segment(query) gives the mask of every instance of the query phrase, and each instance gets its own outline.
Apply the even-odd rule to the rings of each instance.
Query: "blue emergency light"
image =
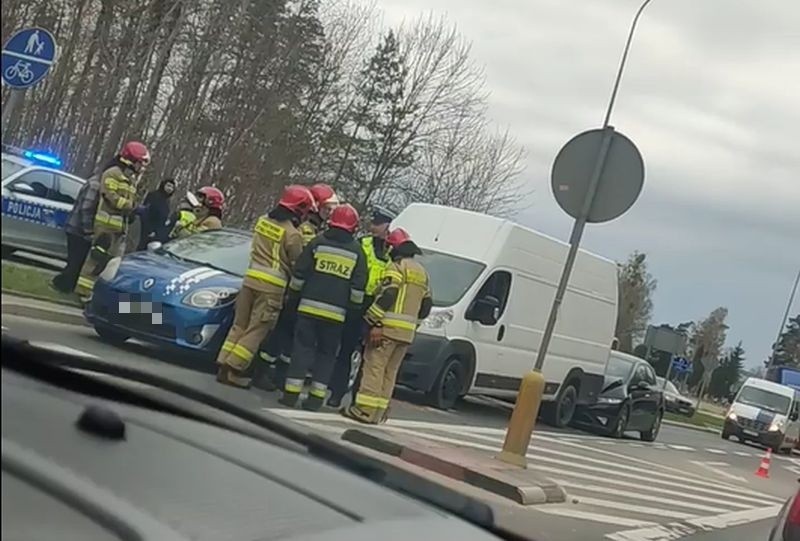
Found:
[[[23,154],[24,157],[33,161],[55,167],[60,167],[62,163],[61,159],[57,156],[48,153],[31,150],[26,150]]]

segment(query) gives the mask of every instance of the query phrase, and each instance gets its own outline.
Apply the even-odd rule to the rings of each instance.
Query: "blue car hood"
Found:
[[[170,302],[177,303],[193,290],[211,287],[229,287],[237,290],[241,287],[242,277],[227,273],[224,271],[189,262],[178,260],[168,256],[150,252],[139,252],[123,257],[117,273],[110,284],[113,289],[122,292],[147,296],[152,301]]]

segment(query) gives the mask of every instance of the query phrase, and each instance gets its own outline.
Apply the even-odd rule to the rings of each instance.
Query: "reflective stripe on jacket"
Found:
[[[405,258],[390,263],[384,271],[382,281],[374,302],[367,310],[365,317],[370,324],[383,326],[383,336],[403,343],[412,343],[421,317],[426,317],[430,307],[431,294],[428,275],[423,266],[412,258]]]
[[[284,289],[288,284],[291,270],[302,250],[302,238],[300,234],[290,221],[278,221],[262,215],[255,225],[251,251],[250,267],[246,270],[243,284],[258,291],[268,291],[277,288]]]
[[[381,258],[375,251],[374,240],[374,236],[366,236],[361,239],[361,246],[366,257],[366,262],[368,269],[368,275],[367,284],[365,290],[367,296],[374,296],[377,289],[380,284],[383,272],[389,262],[388,257],[385,252]]]
[[[318,234],[318,229],[314,224],[309,221],[304,221],[306,222],[301,223],[298,229],[302,236],[304,246],[308,245]]]
[[[306,246],[296,264],[290,286],[292,293],[299,296],[298,313],[341,322],[345,321],[348,311],[358,309],[363,302],[367,273],[366,257],[358,242],[348,233],[340,229],[332,228],[317,236]]]
[[[222,222],[218,217],[211,215],[201,219],[196,219],[196,216],[191,211],[181,211],[181,213],[188,212],[194,217],[186,225],[177,230],[177,237],[185,237],[197,233],[209,230],[217,230],[222,228]]]
[[[99,190],[100,196],[94,220],[94,233],[97,234],[98,230],[114,233],[124,233],[127,223],[126,218],[136,206],[136,188],[134,179],[127,177],[120,168],[115,166],[108,169],[101,174]]]

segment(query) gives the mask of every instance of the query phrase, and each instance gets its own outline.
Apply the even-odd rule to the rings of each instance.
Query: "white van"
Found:
[[[418,334],[403,363],[398,380],[402,385],[428,393],[433,405],[442,408],[452,407],[458,397],[469,393],[511,398],[516,396],[522,376],[533,367],[568,249],[567,244],[506,220],[449,207],[425,204],[412,204],[402,211],[392,225],[406,229],[424,252],[420,260],[430,275],[434,306],[431,315],[421,323]],[[614,333],[617,311],[617,267],[613,262],[580,250],[576,262],[543,370],[546,382],[543,414],[548,421],[560,427],[568,424],[578,403],[593,403],[601,389]]]
[[[772,448],[775,453],[783,451],[791,452],[800,437],[800,422],[798,418],[800,407],[797,391],[791,387],[762,379],[748,378],[739,390],[726,416],[721,436],[725,439],[735,436],[741,441],[753,441]]]

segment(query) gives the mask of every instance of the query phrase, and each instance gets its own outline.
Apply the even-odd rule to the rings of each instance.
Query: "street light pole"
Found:
[[[787,323],[788,319],[800,281],[800,270],[799,270],[793,286],[781,324],[779,328],[777,337],[773,345],[771,355],[767,367],[767,369],[771,368],[774,363],[778,343]]]
[[[559,309],[562,303],[577,254],[581,238],[591,210],[608,153],[614,131],[609,125],[612,112],[636,27],[642,12],[652,0],[645,0],[638,10],[632,22],[626,43],[616,76],[603,124],[604,135],[582,207],[582,212],[575,221],[570,237],[570,246],[548,319],[537,354],[533,370],[523,376],[506,434],[502,451],[497,457],[501,461],[524,467],[527,463],[526,456],[544,391],[545,381],[541,372],[557,320]]]

